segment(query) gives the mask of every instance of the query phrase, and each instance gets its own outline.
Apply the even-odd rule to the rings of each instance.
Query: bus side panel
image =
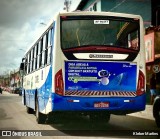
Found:
[[[47,111],[47,113],[51,111],[51,101],[48,100],[51,100],[52,84],[52,67],[50,66],[48,66],[36,72],[36,74],[27,75],[25,79],[29,83],[25,85],[25,93],[24,95],[24,90],[23,93],[23,101],[25,101],[27,107],[29,107],[33,109],[35,109],[35,100],[38,99],[39,109],[39,111],[45,114]],[[32,78],[35,77],[35,79]],[[25,95],[25,98],[24,96]]]
[[[39,95],[38,99],[40,104],[41,102],[40,107],[40,112],[46,114],[47,114],[52,111],[52,103],[51,105],[52,101],[50,100],[52,100],[53,84],[54,77],[53,74],[53,70],[52,66],[53,68],[55,63],[54,60],[54,54],[53,50],[54,52],[55,40],[54,42],[55,38],[55,26],[56,22],[54,20],[53,23],[53,28],[51,34],[52,34],[50,40],[51,38],[50,42],[51,48],[50,53],[51,53],[49,58],[51,65],[46,67],[45,68],[45,73],[44,73],[47,77],[44,84],[38,89],[38,97]]]
[[[52,79],[51,81],[52,75],[52,70],[51,66],[49,66],[44,69],[46,70],[43,70],[43,75],[42,75],[42,71],[41,74],[41,80],[44,80],[43,83],[44,81],[43,85],[42,85],[38,88],[37,89],[37,97],[39,105],[39,110],[40,112],[45,114],[48,108],[49,109],[51,110],[51,103],[49,106],[48,102],[49,104],[49,99],[51,95],[52,85]],[[44,78],[42,77],[44,76],[48,76],[45,78]]]

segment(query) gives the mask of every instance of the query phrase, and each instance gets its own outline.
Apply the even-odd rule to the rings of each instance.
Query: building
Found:
[[[136,14],[140,15],[143,17],[145,26],[150,25],[156,26],[160,25],[160,1],[158,0],[81,0],[81,1],[78,6],[76,10],[80,10],[85,11],[85,10],[90,11],[105,11],[125,13]]]
[[[136,14],[141,15],[144,21],[144,26],[146,27],[151,25],[152,17],[151,19],[152,11],[152,7],[151,0],[81,0],[81,1],[76,10],[87,11],[98,11],[115,12],[123,13]]]
[[[7,74],[5,75],[1,75],[0,78],[0,86],[9,86],[10,82],[9,75]]]
[[[7,88],[11,87],[12,88],[17,88],[21,87],[21,79],[18,68],[17,70],[14,70],[10,72],[7,74],[1,75],[0,78],[0,86]]]
[[[146,34],[144,38],[145,39],[146,55],[146,65],[147,75],[150,76],[151,76],[152,73],[155,73],[156,75],[157,82],[160,86],[160,26],[154,26],[152,27],[148,27],[146,30]],[[147,81],[148,83],[149,81],[149,77]]]
[[[151,0],[151,8],[152,18],[151,22],[152,20],[152,25],[155,26],[156,26],[160,25],[160,1],[158,0]]]
[[[20,83],[21,79],[19,72],[19,69],[16,70],[14,70],[10,72],[10,86],[13,87],[20,87],[21,85],[21,81]]]

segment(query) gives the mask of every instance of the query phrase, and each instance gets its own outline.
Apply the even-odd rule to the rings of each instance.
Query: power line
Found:
[[[116,6],[109,10],[109,12],[110,12],[122,5],[122,4],[126,2],[126,0],[122,0],[121,2],[116,5]]]

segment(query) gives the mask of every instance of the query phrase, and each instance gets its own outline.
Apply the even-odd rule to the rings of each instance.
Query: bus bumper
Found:
[[[146,94],[140,95],[142,96],[130,97],[118,97],[120,98],[112,97],[84,97],[64,96],[60,96],[54,93],[53,92],[52,107],[52,111],[67,111],[76,112],[97,111],[105,111],[112,114],[127,114],[131,113],[145,110],[146,100]]]

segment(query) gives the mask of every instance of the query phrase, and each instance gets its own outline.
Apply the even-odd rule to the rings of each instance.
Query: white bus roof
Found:
[[[94,15],[101,16],[99,15],[106,16],[115,16],[120,17],[135,18],[141,18],[141,16],[140,15],[130,14],[122,13],[108,12],[98,12],[84,11],[76,11],[74,12],[60,12],[59,15],[62,16],[68,16],[72,15],[70,16],[83,15]]]

